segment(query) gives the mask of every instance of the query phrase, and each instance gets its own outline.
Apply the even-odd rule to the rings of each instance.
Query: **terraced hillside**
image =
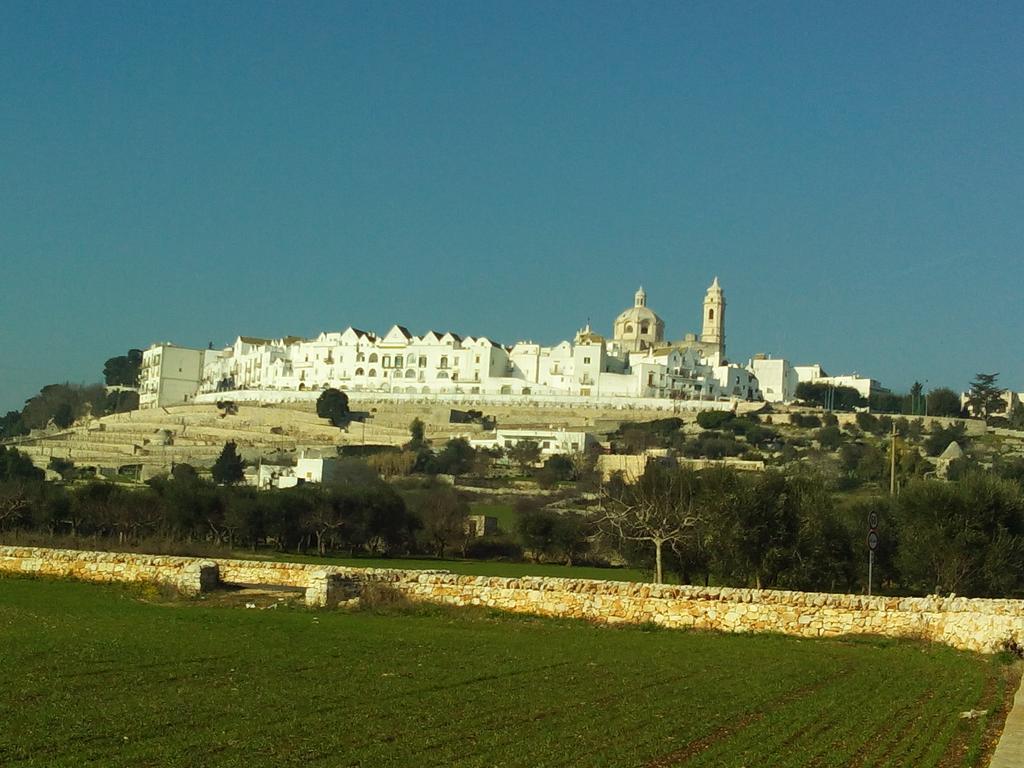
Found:
[[[173,463],[188,463],[198,467],[210,467],[227,441],[234,441],[245,458],[253,459],[281,452],[296,452],[305,448],[320,448],[364,442],[395,445],[409,439],[407,430],[372,424],[353,423],[346,429],[339,429],[309,411],[253,406],[239,406],[237,412],[229,414],[213,405],[193,405],[138,411],[108,416],[65,430],[39,433],[18,440],[15,447],[30,456],[37,466],[47,467],[51,458],[69,459],[78,467],[94,467],[115,471],[141,468],[142,478],[168,470]]]

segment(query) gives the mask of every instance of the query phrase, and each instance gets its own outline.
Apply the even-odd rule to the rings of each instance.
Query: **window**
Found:
[[[643,334],[647,334],[649,331],[649,323],[645,322],[641,324],[640,331]]]
[[[475,357],[475,361],[478,365],[480,362],[480,357],[481,356],[477,355]]]
[[[443,355],[440,359],[439,367],[442,369],[448,369],[448,357]]]
[[[591,363],[591,359],[590,357],[586,357],[582,360],[585,365],[589,365]]]
[[[376,370],[371,368],[368,373],[369,378],[370,377],[376,377]]]
[[[708,315],[708,319],[710,320],[714,320],[714,310],[713,308],[709,308]]]
[[[362,362],[365,360],[365,356],[363,352],[358,352],[356,358],[356,362]]]
[[[409,354],[407,357],[407,361],[406,363],[407,367],[413,367],[416,362],[416,356],[413,354]],[[420,358],[425,359],[426,358]]]
[[[414,370],[412,369],[407,369],[405,372],[405,378],[407,379],[411,379],[415,378],[416,374]]]
[[[418,362],[418,367],[422,368],[427,366],[427,357],[425,356],[420,356]]]
[[[379,362],[378,361],[378,355],[375,353],[371,353],[368,362],[373,363]]]
[[[628,334],[633,332],[633,328],[632,324],[627,323],[625,326],[624,331]]]
[[[436,378],[441,379],[448,379],[449,377],[447,372],[445,371],[439,371]]]
[[[386,368],[391,367],[391,355],[384,355],[381,362],[383,367]]]

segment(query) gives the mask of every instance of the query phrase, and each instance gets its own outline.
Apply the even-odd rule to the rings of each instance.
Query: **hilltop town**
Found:
[[[758,354],[743,366],[726,358],[726,298],[716,276],[703,297],[701,333],[685,333],[674,341],[667,338],[664,320],[648,305],[646,291],[641,287],[634,296],[634,303],[615,318],[609,337],[586,325],[570,340],[548,347],[522,340],[508,347],[485,337],[430,331],[417,336],[398,324],[382,335],[352,327],[340,332],[323,332],[311,340],[292,336],[272,340],[242,335],[224,349],[192,349],[168,343],[155,343],[143,352],[138,405],[143,409],[191,403],[210,403],[223,398],[263,402],[302,401],[327,388],[337,388],[351,393],[371,393],[381,399],[427,402],[485,402],[552,403],[659,407],[659,400],[706,403],[752,401],[791,402],[801,381],[854,388],[865,399],[884,390],[878,382],[858,375],[828,376],[819,365],[794,365],[784,358]]]

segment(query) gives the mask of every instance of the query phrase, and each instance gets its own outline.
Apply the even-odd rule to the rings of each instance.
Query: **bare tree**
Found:
[[[27,513],[29,509],[29,500],[24,489],[17,485],[0,492],[0,531],[9,524],[13,526],[23,514]]]
[[[693,471],[662,467],[652,463],[642,476],[632,482],[604,484],[601,491],[602,511],[597,522],[600,530],[622,542],[650,543],[655,549],[655,583],[663,583],[663,551],[666,544],[675,545],[694,532],[701,519],[697,502],[699,483],[697,474]]]

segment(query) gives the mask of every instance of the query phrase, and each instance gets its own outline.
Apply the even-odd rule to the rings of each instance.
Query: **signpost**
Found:
[[[869,551],[868,590],[868,596],[872,596],[873,565],[874,553],[877,548],[879,540],[877,532],[878,520],[877,512],[871,511],[868,516],[868,525],[869,529],[867,539],[867,543]]]

